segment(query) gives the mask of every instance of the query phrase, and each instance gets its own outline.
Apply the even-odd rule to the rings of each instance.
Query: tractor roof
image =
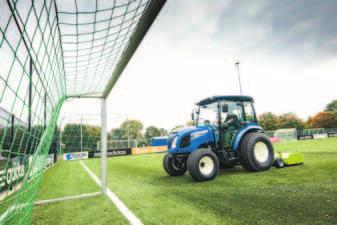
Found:
[[[215,96],[209,97],[198,102],[197,105],[204,105],[212,103],[218,101],[224,101],[222,100],[229,101],[248,101],[253,102],[253,98],[249,96],[237,95],[227,95],[223,96]]]

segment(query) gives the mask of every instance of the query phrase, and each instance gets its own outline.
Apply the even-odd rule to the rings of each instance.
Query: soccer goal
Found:
[[[53,164],[51,163],[42,179],[43,187],[49,187],[49,190],[42,190],[35,203],[37,205],[96,196],[104,192],[104,182],[106,179],[106,160],[103,156],[107,157],[119,155],[126,155],[128,150],[129,146],[135,144],[134,140],[123,142],[117,141],[126,144],[117,146],[111,144],[112,142],[107,140],[111,135],[112,131],[122,126],[129,128],[123,124],[128,124],[128,117],[124,114],[111,114],[105,117],[98,113],[94,114],[80,114],[62,115],[59,120],[58,124],[55,155],[57,163]],[[105,139],[106,144],[102,144]],[[70,104],[74,104],[73,100]],[[104,127],[103,123],[107,124]],[[129,133],[125,132],[126,136]],[[101,108],[104,110],[104,106]]]
[[[107,118],[107,97],[114,86],[164,4],[166,0],[124,0],[120,1],[98,0],[88,1],[72,0],[0,0],[0,164],[0,224],[29,224],[34,203],[43,204],[35,199],[62,201],[73,198],[82,198],[107,193],[106,176],[106,166],[108,131]],[[81,144],[71,146],[71,137],[65,144],[59,134],[62,129],[59,124],[61,112],[65,109],[65,103],[77,98],[82,99],[96,99],[99,111],[99,124],[89,124],[97,134],[82,140],[74,139]],[[93,147],[97,150],[98,137],[101,144],[101,158],[85,162],[86,151]],[[39,190],[40,182],[46,182],[51,174],[56,174],[54,181],[47,186],[48,190]],[[91,185],[92,181],[85,178],[84,173],[90,173],[98,185]],[[70,179],[78,181],[78,189],[67,183]],[[69,167],[72,173],[63,172],[64,167]],[[78,107],[73,104],[68,108],[74,110]],[[64,157],[71,160],[61,160],[60,153]],[[64,156],[68,148],[71,154]],[[73,155],[73,150],[80,153]],[[79,188],[81,193],[76,193]],[[60,197],[61,192],[65,194]]]

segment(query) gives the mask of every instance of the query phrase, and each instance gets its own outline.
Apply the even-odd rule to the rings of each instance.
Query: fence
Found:
[[[337,137],[337,128],[328,128],[326,129],[322,128],[312,129],[296,130],[295,128],[292,128],[288,129],[281,129],[273,131],[265,131],[266,134],[274,141],[282,141],[301,140],[314,139],[330,137]]]

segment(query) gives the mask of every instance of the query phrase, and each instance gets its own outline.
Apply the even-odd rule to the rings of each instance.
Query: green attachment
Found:
[[[282,160],[285,164],[287,166],[301,164],[305,163],[304,162],[304,160],[303,153],[299,152],[287,153],[282,152],[278,152],[275,154],[275,158],[281,158]]]

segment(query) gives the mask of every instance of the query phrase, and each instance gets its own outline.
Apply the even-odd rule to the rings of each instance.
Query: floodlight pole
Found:
[[[82,123],[82,117],[81,115],[80,124],[80,149],[81,153],[83,150],[83,138]]]
[[[102,194],[106,194],[106,167],[107,149],[107,115],[106,102],[106,98],[102,98],[101,101],[101,190]]]
[[[242,89],[240,75],[239,67],[240,63],[238,60],[235,64],[235,65],[237,69],[238,78],[240,91],[240,95],[242,95]]]

